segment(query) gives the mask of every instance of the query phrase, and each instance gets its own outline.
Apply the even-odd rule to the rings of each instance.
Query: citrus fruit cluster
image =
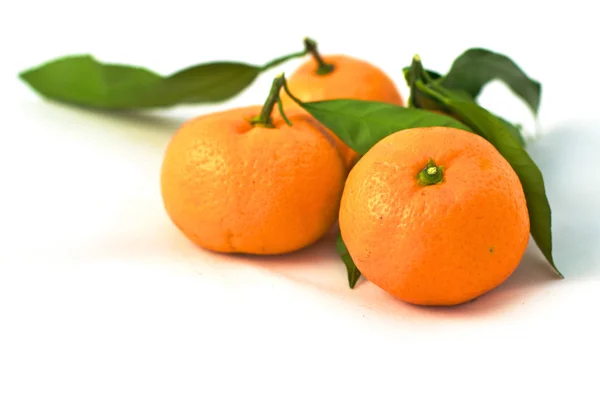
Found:
[[[522,186],[513,169],[491,143],[471,132],[449,127],[414,128],[398,131],[381,140],[362,157],[290,98],[288,90],[301,102],[349,98],[405,106],[405,100],[390,77],[369,62],[344,55],[322,56],[313,48],[313,56],[291,75],[284,90],[283,76],[279,76],[263,106],[253,105],[200,116],[185,123],[174,135],[165,152],[161,175],[162,198],[169,217],[184,235],[200,247],[216,252],[273,255],[287,253],[307,247],[322,238],[338,219],[341,235],[356,266],[368,280],[404,302],[425,305],[455,305],[474,299],[502,283],[518,266],[529,239],[529,215]]]

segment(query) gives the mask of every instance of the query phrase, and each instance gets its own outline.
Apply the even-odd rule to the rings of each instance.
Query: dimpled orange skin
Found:
[[[289,127],[281,119],[273,117],[275,128],[253,127],[248,120],[260,114],[261,106],[235,109],[198,117],[186,123],[177,131],[165,152],[161,175],[161,187],[164,206],[173,223],[192,241],[203,248],[218,252],[256,254],[280,254],[298,250],[319,240],[336,221],[345,177],[347,172],[332,141],[310,116],[296,112],[287,113],[294,126]]]
[[[500,285],[518,266],[529,240],[529,217],[524,194],[519,179],[509,164],[490,143],[475,134],[447,127],[409,129],[395,133],[378,142],[358,162],[349,174],[342,198],[339,220],[341,233],[351,256],[357,267],[366,278],[397,298],[412,304],[446,306],[460,304],[474,299]],[[444,181],[436,185],[420,186],[416,177],[431,157],[438,166],[445,166]]]
[[[331,55],[322,57],[326,63],[333,64],[334,70],[325,76],[316,74],[317,63],[312,57],[299,67],[287,80],[287,84],[292,94],[304,102],[337,99],[355,99],[369,101],[379,101],[404,106],[404,100],[393,81],[379,68],[365,61],[344,55]],[[333,133],[329,132],[336,142],[348,169],[352,167],[358,158],[358,154],[348,147]],[[299,106],[282,90],[280,95],[285,109]]]

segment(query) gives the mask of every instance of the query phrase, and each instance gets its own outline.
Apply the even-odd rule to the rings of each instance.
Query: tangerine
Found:
[[[397,298],[410,303],[422,305],[455,305],[469,301],[495,288],[508,278],[518,266],[528,243],[530,223],[524,192],[518,176],[492,144],[476,134],[450,127],[427,127],[399,131],[381,140],[366,153],[349,173],[342,198],[339,219],[341,235],[354,262],[365,278]]]
[[[317,52],[315,43],[309,39],[305,39],[305,44],[313,56],[305,62],[292,74],[287,79],[287,85],[293,95],[304,102],[338,99],[353,99],[369,101],[379,101],[404,106],[404,99],[391,78],[378,67],[364,60],[344,55],[330,55],[322,56]],[[360,155],[350,148],[332,132],[327,130],[336,142],[347,166],[350,170]],[[282,90],[281,99],[285,109],[300,106]]]
[[[263,108],[256,106],[243,107],[200,116],[185,123],[172,138],[165,152],[161,173],[161,190],[165,209],[173,223],[192,241],[206,249],[219,252],[257,254],[280,254],[298,250],[319,240],[336,221],[344,182],[347,172],[333,141],[312,117],[297,110],[290,110],[287,114],[292,126],[288,126],[281,117],[268,117],[277,98],[271,96]],[[274,94],[278,95],[280,84]]]

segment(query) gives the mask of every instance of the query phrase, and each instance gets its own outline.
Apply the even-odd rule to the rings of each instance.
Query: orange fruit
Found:
[[[522,185],[511,166],[488,141],[472,133],[448,127],[430,127],[409,129],[395,133],[379,141],[359,160],[348,176],[342,198],[339,217],[341,235],[354,262],[365,278],[401,300],[418,305],[454,305],[469,301],[499,286],[518,266],[529,240],[529,217]]]
[[[313,56],[300,66],[287,80],[287,84],[292,94],[303,102],[337,99],[355,99],[369,101],[379,101],[404,106],[404,100],[393,81],[379,68],[374,65],[363,60],[344,55],[331,55],[322,57],[325,63],[334,66],[330,73],[321,75],[317,73],[318,63]],[[335,141],[349,170],[354,164],[359,156],[332,132],[328,131]],[[294,107],[300,107],[282,90],[281,99],[285,110]]]
[[[261,106],[250,106],[197,117],[183,125],[172,138],[165,152],[161,173],[161,190],[165,209],[173,223],[192,241],[206,249],[223,253],[279,254],[298,250],[319,240],[336,221],[344,182],[347,172],[332,141],[313,118],[298,111],[288,111],[288,116],[293,125],[289,127],[280,117],[272,117],[273,128],[253,125],[250,120],[261,112]]]

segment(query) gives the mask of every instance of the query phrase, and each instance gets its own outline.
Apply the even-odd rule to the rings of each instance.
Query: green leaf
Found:
[[[435,97],[454,113],[477,134],[489,141],[509,163],[519,177],[526,198],[530,221],[531,234],[541,251],[558,275],[562,277],[554,262],[552,254],[551,209],[545,191],[545,186],[542,173],[518,140],[511,132],[504,121],[473,102],[454,98],[449,98],[420,82],[416,86],[430,96]]]
[[[362,156],[374,145],[382,139],[391,134],[401,130],[418,127],[445,126],[469,130],[469,128],[452,117],[414,108],[407,108],[396,105],[381,102],[346,99],[342,100],[332,100],[298,103],[317,120],[333,132],[347,145]]]
[[[234,62],[217,62],[195,66],[179,72],[165,79],[161,82],[158,94],[164,95],[163,103],[169,104],[186,103],[218,103],[232,98],[251,84],[259,75],[261,71],[260,67]]]
[[[190,67],[165,77],[142,67],[103,63],[88,55],[77,55],[60,58],[22,72],[19,77],[35,91],[49,99],[80,106],[107,109],[131,109],[165,107],[183,104],[219,103],[235,96],[251,85],[261,73],[290,59],[304,55],[305,51],[278,58],[262,66],[258,66],[237,62],[213,62]]]
[[[405,69],[405,75],[407,83],[411,86],[410,101],[410,106],[423,109],[441,111],[449,115],[455,116],[450,109],[436,98],[417,88],[418,84],[424,84],[431,88],[448,99],[463,100],[470,102],[474,102],[469,93],[458,89],[449,89],[441,85],[439,80],[433,80],[428,74],[422,66],[420,58],[418,56],[414,58],[411,66]],[[523,147],[527,144],[520,129],[500,117],[496,116],[500,119],[510,133],[520,142]]]
[[[361,273],[356,266],[352,259],[342,238],[339,234],[336,241],[336,249],[346,267],[347,271],[349,287],[353,289],[361,276]]]
[[[232,97],[251,84],[261,71],[259,67],[238,63],[214,63],[201,65],[184,70],[168,77],[163,77],[151,71],[139,67],[101,63],[89,55],[81,55],[62,58],[21,73],[20,77],[41,95],[50,99],[81,106],[109,109],[129,109],[171,106],[182,103],[206,103],[222,101]]]
[[[142,68],[127,67],[119,65],[102,65],[89,55],[81,55],[62,58],[33,69],[21,73],[20,77],[42,96],[60,101],[96,107],[105,107],[119,99],[121,103],[133,102],[132,93],[137,87],[147,87],[157,83],[161,78],[157,74]],[[140,100],[145,97],[140,96]]]
[[[485,85],[493,80],[497,79],[505,83],[511,90],[515,94],[528,104],[534,114],[537,114],[539,108],[541,92],[541,84],[527,75],[520,67],[507,56],[484,49],[474,48],[466,51],[454,61],[449,72],[441,79],[441,83],[444,87],[454,90],[466,91],[474,99],[476,99]]]
[[[524,137],[523,136],[520,126],[517,126],[496,115],[495,115],[504,125],[505,127],[516,140],[524,147],[526,146],[526,142]]]

